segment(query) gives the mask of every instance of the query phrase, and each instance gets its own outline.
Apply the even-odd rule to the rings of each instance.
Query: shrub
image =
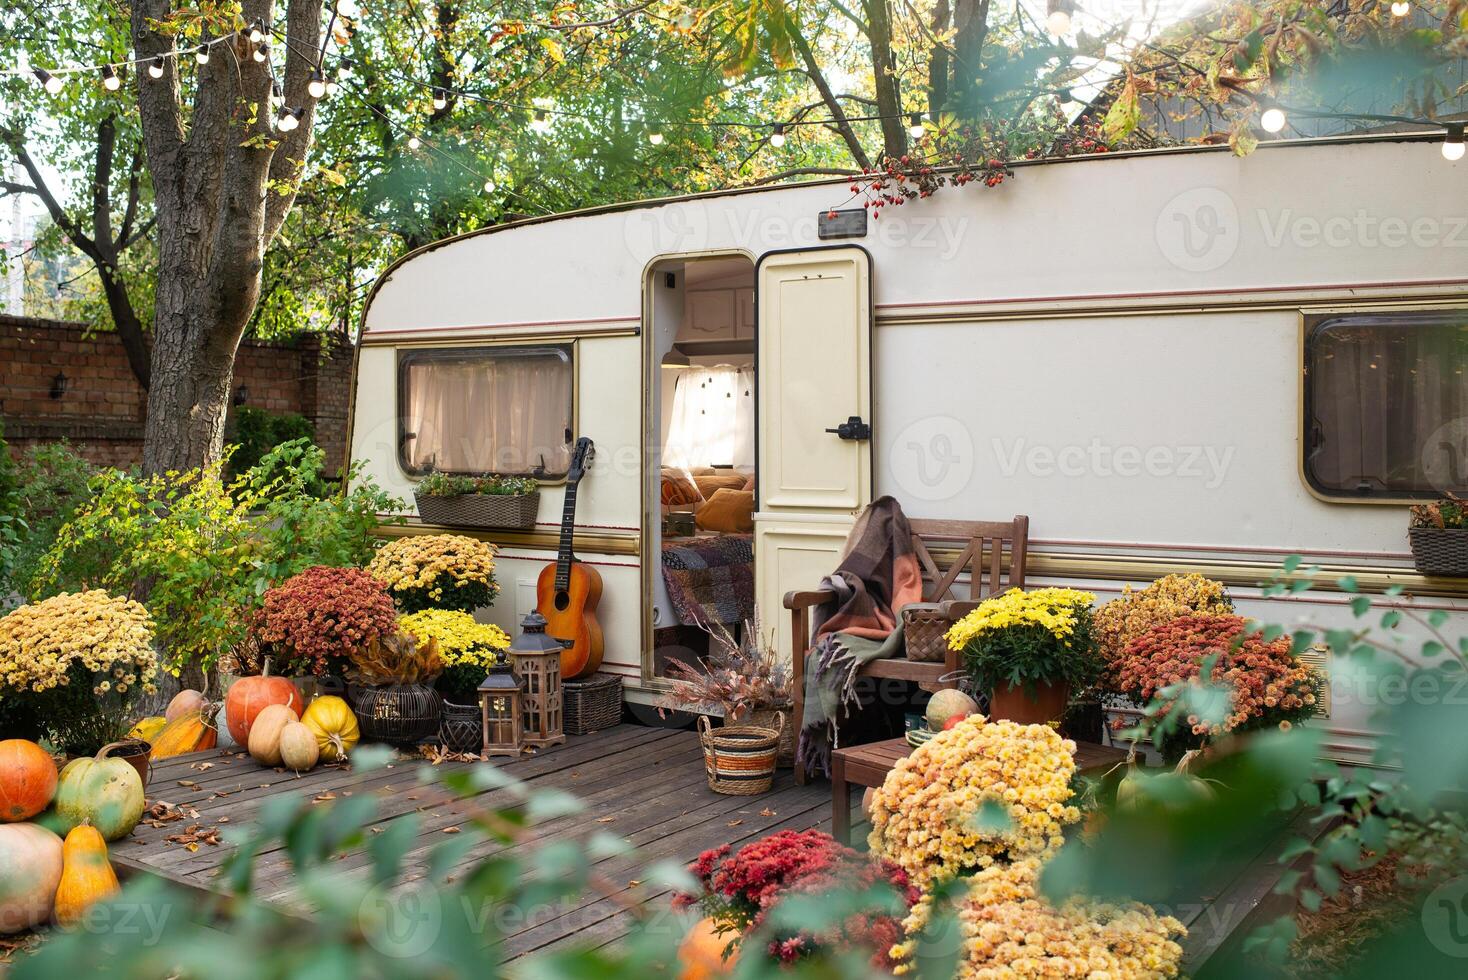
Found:
[[[367,569],[388,588],[401,611],[409,613],[431,608],[455,609],[466,612],[492,604],[499,591],[494,575],[494,545],[465,536],[441,534],[404,537],[383,546],[373,557]]]
[[[359,569],[318,566],[309,568],[264,593],[262,606],[254,615],[251,629],[263,650],[275,656],[275,673],[291,675],[312,675],[341,674],[354,653],[394,633],[396,624],[393,602],[379,581]]]
[[[36,582],[44,558],[54,545],[59,530],[88,498],[88,484],[97,470],[64,442],[32,446],[22,456],[15,474],[15,502],[19,513],[24,515],[26,530],[11,552],[7,579],[0,582],[0,589],[31,598],[39,598],[51,593],[37,587]]]
[[[3,593],[10,591],[11,574],[27,529],[24,507],[20,497],[16,468],[3,433],[3,424],[0,424],[0,602],[4,602]]]
[[[234,447],[230,457],[230,475],[236,477],[259,465],[274,449],[284,443],[293,442],[311,444],[315,436],[314,424],[298,413],[273,413],[264,409],[242,406],[235,410],[229,441]]]

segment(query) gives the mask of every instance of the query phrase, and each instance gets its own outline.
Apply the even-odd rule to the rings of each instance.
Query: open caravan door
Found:
[[[765,637],[773,630],[780,653],[791,650],[791,621],[781,602],[786,591],[812,589],[836,567],[850,529],[872,496],[872,328],[870,256],[860,247],[842,246],[766,254],[757,264],[757,505],[754,517],[757,601]]]

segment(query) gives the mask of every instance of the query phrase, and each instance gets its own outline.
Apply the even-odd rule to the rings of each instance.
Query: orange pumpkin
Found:
[[[28,820],[46,808],[55,795],[58,783],[58,770],[50,755],[34,742],[21,739],[8,739],[0,742],[0,822],[12,822]]]
[[[212,719],[204,712],[195,710],[168,723],[152,741],[151,759],[156,761],[188,753],[214,748],[217,744],[217,729]]]
[[[201,692],[191,689],[184,689],[172,698],[165,711],[165,717],[167,721],[172,722],[192,711],[204,711],[207,705],[207,700]]]
[[[729,974],[738,960],[738,947],[725,959],[724,952],[736,937],[732,932],[721,932],[713,919],[707,917],[697,922],[685,937],[678,950],[679,980],[707,980]]]
[[[288,678],[265,675],[240,678],[230,688],[226,698],[225,712],[228,731],[238,745],[247,746],[251,727],[261,711],[272,704],[280,704],[292,708],[298,720],[305,711],[305,706],[294,684]]]

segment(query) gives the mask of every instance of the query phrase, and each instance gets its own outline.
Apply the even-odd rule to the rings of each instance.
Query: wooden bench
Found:
[[[943,603],[951,618],[959,617],[985,598],[1024,585],[1029,521],[1023,514],[1008,522],[958,521],[917,519],[910,521],[914,548],[923,572],[925,601]],[[792,667],[794,680],[792,722],[798,734],[803,726],[805,663],[813,627],[810,610],[836,598],[829,590],[792,591],[785,595],[783,605],[792,615]],[[943,662],[914,662],[902,657],[875,661],[862,667],[857,676],[914,682],[929,692],[955,685],[941,679],[959,670],[958,652],[949,650]],[[968,598],[958,596],[960,578],[968,572]],[[796,765],[797,783],[804,784],[809,779],[803,767]],[[951,551],[956,553],[945,569],[936,558]]]
[[[843,843],[849,843],[851,824],[851,786],[879,787],[897,763],[914,751],[904,737],[859,746],[837,749],[832,754],[832,836]],[[1125,760],[1126,750],[1094,743],[1078,742],[1075,755],[1077,771],[1083,775],[1100,776]]]

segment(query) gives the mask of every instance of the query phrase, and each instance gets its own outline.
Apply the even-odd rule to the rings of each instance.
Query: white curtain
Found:
[[[693,368],[681,372],[675,390],[667,445],[664,449],[664,466],[686,467],[731,466],[738,471],[752,473],[754,469],[754,375],[751,369],[721,366]]]
[[[425,358],[410,362],[406,369],[406,430],[405,457],[412,468],[453,472],[563,475],[569,467],[572,369],[568,353],[555,348],[521,348],[500,350],[464,352],[462,356]]]

